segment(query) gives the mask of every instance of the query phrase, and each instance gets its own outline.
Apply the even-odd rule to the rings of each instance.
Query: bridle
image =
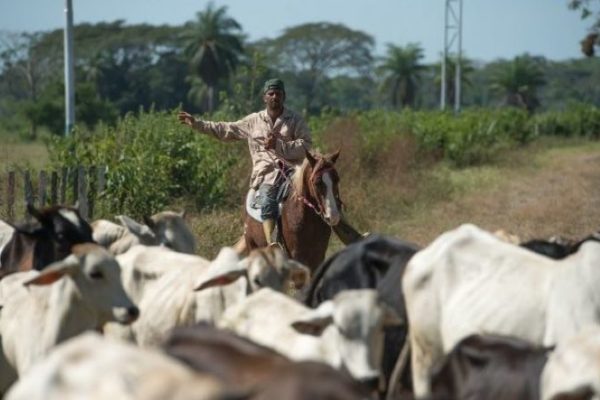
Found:
[[[327,225],[332,226],[325,217],[325,212],[321,201],[318,201],[319,197],[314,193],[317,185],[317,181],[326,173],[330,173],[333,179],[338,177],[337,171],[332,165],[316,170],[314,170],[308,180],[309,186],[309,191],[313,197],[318,200],[315,205],[305,196],[300,193],[295,192],[293,195],[309,208],[313,210]],[[285,168],[293,168],[293,165],[289,162],[276,154],[272,154],[268,150],[266,153],[271,159],[271,161],[275,167],[284,178],[292,190],[294,190],[294,185],[286,172]],[[337,206],[341,209],[344,205],[337,192],[334,195]]]

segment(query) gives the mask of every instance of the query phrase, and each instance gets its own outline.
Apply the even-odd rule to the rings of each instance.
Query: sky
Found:
[[[444,20],[446,0],[214,0],[215,6],[227,6],[228,15],[238,21],[250,40],[277,37],[288,27],[311,22],[330,22],[343,24],[349,28],[362,31],[372,36],[376,42],[375,54],[384,55],[387,43],[403,46],[409,43],[419,43],[424,50],[426,63],[438,61],[444,46]],[[471,59],[488,62],[501,58],[510,59],[525,53],[543,56],[554,61],[581,57],[579,42],[586,34],[591,21],[581,21],[579,13],[568,9],[566,0],[463,0],[463,27],[462,46],[464,54]],[[196,13],[206,7],[207,1],[193,0],[72,0],[75,24],[86,22],[91,23],[125,20],[129,24],[146,23],[154,25],[180,25],[195,18]],[[33,32],[57,29],[64,26],[65,0],[0,0],[0,30]],[[459,0],[451,0],[456,9]]]

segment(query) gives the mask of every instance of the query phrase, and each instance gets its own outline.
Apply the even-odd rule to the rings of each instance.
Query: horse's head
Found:
[[[307,151],[306,158],[310,168],[306,169],[307,179],[306,183],[308,193],[314,203],[316,210],[327,224],[333,226],[338,224],[341,217],[341,203],[338,189],[339,177],[335,168],[335,163],[339,155],[339,151],[329,155],[317,155]]]

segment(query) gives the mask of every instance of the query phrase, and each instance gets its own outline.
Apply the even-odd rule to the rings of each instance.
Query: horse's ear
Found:
[[[339,148],[336,152],[331,155],[330,159],[332,164],[335,164],[338,158],[340,153],[340,149]]]
[[[306,157],[308,160],[312,168],[313,167],[314,167],[317,162],[317,161],[308,149],[304,149],[306,150]]]

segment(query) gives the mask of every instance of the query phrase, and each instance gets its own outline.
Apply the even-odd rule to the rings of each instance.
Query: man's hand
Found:
[[[193,127],[195,120],[195,118],[190,114],[184,111],[180,111],[178,115],[178,119],[182,125],[183,124],[188,125],[188,126]]]
[[[264,146],[266,150],[270,150],[275,149],[276,143],[277,135],[273,134],[270,134],[265,141]]]

